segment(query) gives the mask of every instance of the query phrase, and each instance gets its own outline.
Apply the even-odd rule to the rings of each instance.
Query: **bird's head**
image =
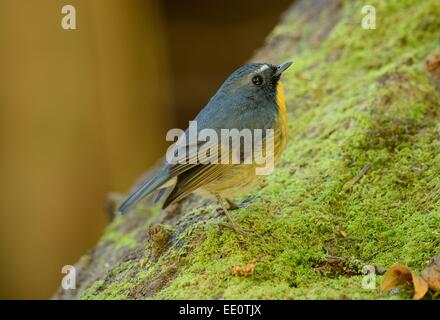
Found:
[[[283,72],[291,66],[292,62],[288,61],[279,65],[274,65],[266,63],[255,63],[242,66],[231,74],[224,83],[220,89],[220,90],[229,95],[237,96],[246,99],[257,101],[262,101],[262,99],[272,100],[276,97],[277,89],[277,85]]]

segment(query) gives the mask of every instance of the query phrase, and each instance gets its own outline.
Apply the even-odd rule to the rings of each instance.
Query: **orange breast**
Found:
[[[276,91],[276,99],[278,107],[279,115],[278,122],[279,120],[279,127],[275,129],[275,159],[278,159],[285,147],[287,140],[287,115],[285,101],[284,90],[281,81],[278,81]]]

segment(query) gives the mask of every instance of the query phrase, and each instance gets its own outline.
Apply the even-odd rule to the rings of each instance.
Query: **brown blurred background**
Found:
[[[137,177],[156,161],[166,149],[165,133],[172,127],[184,127],[208,100],[229,73],[245,62],[262,43],[292,0],[245,0],[239,1],[103,0],[0,0],[0,287],[0,298],[49,298],[60,284],[62,266],[75,263],[82,254],[96,242],[107,223],[103,208],[106,194],[111,191],[125,192]],[[77,30],[62,30],[61,25],[61,8],[68,4],[76,6]]]

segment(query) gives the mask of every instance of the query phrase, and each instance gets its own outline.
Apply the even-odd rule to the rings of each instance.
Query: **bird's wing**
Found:
[[[122,213],[126,212],[140,200],[150,194],[157,189],[160,188],[174,178],[200,165],[197,158],[198,154],[193,152],[188,152],[194,146],[190,145],[177,146],[173,152],[178,155],[178,156],[173,159],[177,162],[169,163],[166,159],[160,170],[151,178],[145,181],[132,192],[120,206],[118,210]],[[208,141],[201,144],[207,147],[213,145]],[[184,151],[185,147],[187,152]]]
[[[250,155],[243,154],[243,150],[232,150],[230,145],[227,147],[219,142],[218,147],[218,164],[199,164],[181,171],[177,176],[176,185],[165,201],[163,205],[164,208],[170,204],[184,198],[189,194],[212,181],[216,180],[234,165],[231,161],[232,152],[238,152],[241,161]],[[262,152],[266,154],[266,161],[268,157],[272,157],[272,161],[276,161],[285,145],[285,138],[282,130],[275,130],[273,135],[263,137],[262,142]],[[266,150],[266,144],[272,144],[273,148],[272,150]],[[175,170],[181,170],[180,166],[175,168]],[[225,156],[227,161],[223,163]]]
[[[212,164],[202,165],[200,164],[184,172],[177,177],[177,181],[175,186],[172,192],[168,196],[163,205],[164,208],[173,202],[181,200],[194,191],[205,185],[210,182],[215,180],[219,177],[225,172],[230,169],[233,164]]]

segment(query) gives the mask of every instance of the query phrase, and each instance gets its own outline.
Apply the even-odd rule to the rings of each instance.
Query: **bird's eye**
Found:
[[[259,75],[257,75],[253,77],[252,80],[253,84],[254,84],[258,86],[262,84],[263,82],[263,78]]]

